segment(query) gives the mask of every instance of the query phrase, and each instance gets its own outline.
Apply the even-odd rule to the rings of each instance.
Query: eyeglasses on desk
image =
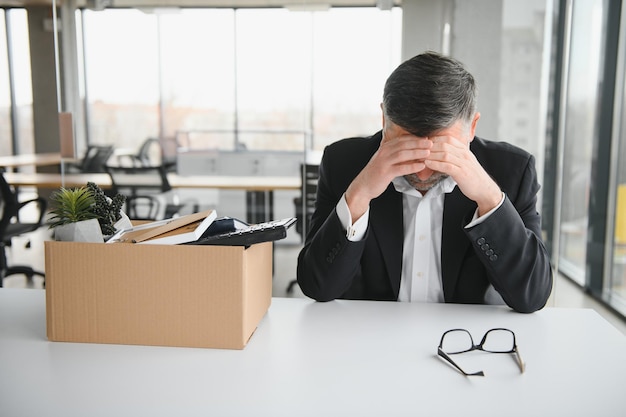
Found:
[[[525,364],[521,357],[518,347],[517,347],[515,334],[512,330],[504,328],[494,328],[487,331],[480,342],[477,346],[468,330],[462,329],[452,329],[443,333],[438,348],[438,355],[459,371],[466,376],[485,376],[483,371],[469,373],[464,371],[450,356],[475,350],[479,350],[490,353],[513,353],[518,364],[521,374],[525,369]]]

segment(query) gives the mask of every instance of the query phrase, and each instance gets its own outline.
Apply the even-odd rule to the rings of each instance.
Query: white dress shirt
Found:
[[[397,177],[392,182],[395,189],[403,194],[404,236],[402,270],[398,301],[417,302],[444,302],[441,274],[441,250],[444,195],[452,191],[457,183],[449,176],[437,184],[424,195],[411,186],[405,178]]]
[[[456,182],[449,176],[423,195],[412,187],[404,177],[397,177],[392,182],[395,189],[403,194],[404,242],[403,247],[401,280],[398,301],[415,302],[444,302],[441,272],[441,250],[444,196],[455,188]],[[360,241],[366,233],[369,219],[369,210],[353,224],[344,194],[336,206],[338,216],[347,233],[347,238],[352,241]],[[504,192],[499,205],[483,216],[479,217],[477,209],[472,220],[465,228],[469,228],[479,224],[501,206],[504,201]],[[485,302],[500,304],[501,299],[491,286],[487,292]]]

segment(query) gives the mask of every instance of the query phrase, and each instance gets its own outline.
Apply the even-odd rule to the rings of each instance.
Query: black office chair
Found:
[[[302,243],[305,241],[309,228],[311,217],[315,209],[315,205],[319,175],[319,165],[313,164],[301,164],[301,179],[302,181],[301,196],[294,198],[294,206],[297,219],[296,224],[296,230],[301,236]],[[297,285],[297,280],[291,280],[286,290],[287,294],[291,294],[295,285]]]
[[[294,198],[294,206],[297,219],[296,226],[296,231],[301,235],[302,243],[305,240],[309,222],[312,215],[315,209],[315,203],[317,191],[317,186],[319,175],[319,165],[309,164],[301,164],[301,177],[302,183],[301,196]]]
[[[158,220],[176,216],[185,205],[180,203],[176,194],[172,191],[165,168],[161,165],[157,166],[135,166],[127,167],[106,165],[105,170],[110,175],[112,184],[112,195],[121,194],[126,196],[125,211],[131,220]]]
[[[68,172],[93,173],[100,173],[105,172],[105,166],[115,151],[112,145],[89,145],[81,161],[77,163],[68,163]]]
[[[45,199],[40,197],[21,202],[19,200],[17,192],[7,183],[1,171],[0,173],[0,282],[0,287],[2,287],[4,277],[11,275],[22,274],[26,276],[29,282],[32,282],[34,276],[37,275],[45,278],[44,272],[35,271],[32,267],[26,266],[8,266],[6,251],[6,247],[12,245],[12,238],[31,232],[35,231],[43,225],[47,207],[47,203]],[[31,204],[36,204],[38,212],[38,219],[34,222],[21,222],[19,219],[20,210]]]

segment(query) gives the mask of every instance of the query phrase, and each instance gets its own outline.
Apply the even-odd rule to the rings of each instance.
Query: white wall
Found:
[[[479,97],[478,106],[482,116],[477,129],[477,135],[490,139],[497,140],[500,102],[499,82],[500,78],[501,58],[502,0],[404,0],[402,4],[403,12],[403,35],[402,56],[404,60],[427,50],[432,50],[448,54],[464,63],[466,67],[475,77],[479,88]],[[450,26],[449,38],[445,32],[446,24]]]

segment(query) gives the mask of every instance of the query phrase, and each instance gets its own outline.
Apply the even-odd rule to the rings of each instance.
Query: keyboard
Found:
[[[291,217],[280,220],[269,221],[257,224],[249,225],[236,219],[226,218],[214,220],[215,225],[212,224],[204,235],[197,240],[186,244],[201,245],[245,246],[247,247],[253,244],[279,240],[285,238],[287,234],[287,230],[296,222],[296,218]]]

